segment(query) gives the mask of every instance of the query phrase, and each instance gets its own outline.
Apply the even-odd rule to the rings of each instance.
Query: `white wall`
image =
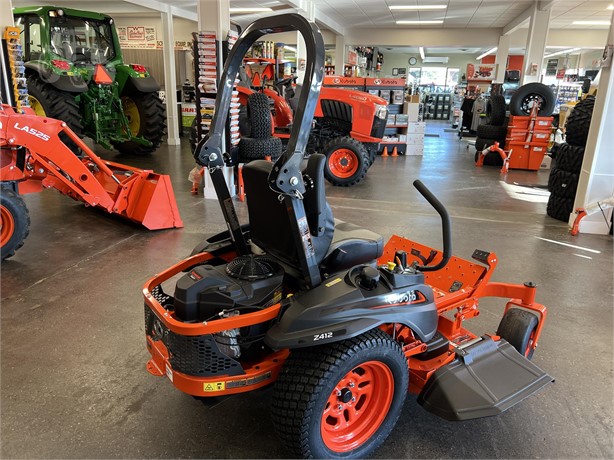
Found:
[[[412,56],[416,57],[418,61],[417,64],[410,67],[443,67],[460,68],[460,75],[465,74],[467,65],[469,63],[477,64],[480,61],[476,61],[472,55],[460,54],[448,54],[449,59],[447,64],[429,63],[422,63],[419,55],[409,54],[393,53],[383,50],[384,58],[384,62],[380,76],[392,76],[392,68],[398,68],[400,67],[409,68],[408,59]],[[427,56],[437,56],[429,52]]]

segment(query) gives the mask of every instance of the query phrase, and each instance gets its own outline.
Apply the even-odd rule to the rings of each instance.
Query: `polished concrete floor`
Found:
[[[288,455],[276,438],[268,412],[272,392],[268,390],[202,403],[174,389],[167,380],[147,374],[141,287],[149,277],[184,257],[207,234],[225,229],[217,202],[191,195],[187,175],[193,164],[187,143],[180,147],[163,147],[151,158],[133,158],[107,153],[107,158],[171,174],[185,229],[151,232],[86,208],[51,190],[25,197],[32,219],[31,233],[23,248],[1,267],[1,458],[282,458]],[[424,157],[378,158],[362,184],[351,188],[326,188],[336,217],[365,226],[388,237],[396,233],[439,248],[440,242],[439,218],[410,184],[418,177],[432,189],[451,211],[455,254],[468,259],[475,248],[497,252],[500,263],[493,280],[513,282],[534,281],[539,285],[537,300],[549,307],[549,318],[533,361],[556,378],[557,382],[498,417],[464,422],[446,422],[423,410],[410,395],[394,432],[373,457],[380,458],[613,458],[613,245],[611,236],[569,235],[566,224],[546,217],[542,185],[547,183],[548,172],[512,171],[503,178],[496,167],[475,168],[472,151],[452,134],[433,127],[440,137],[427,137]],[[487,300],[472,328],[476,333],[495,332],[504,304],[501,300]],[[236,202],[240,218],[246,218],[245,204]]]

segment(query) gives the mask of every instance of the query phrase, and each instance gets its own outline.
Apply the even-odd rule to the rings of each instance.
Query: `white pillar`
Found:
[[[574,204],[574,209],[586,207],[591,204],[612,197],[614,193],[614,155],[612,155],[612,147],[614,143],[614,131],[612,127],[612,119],[614,119],[614,73],[611,66],[601,69],[600,79],[582,166]],[[609,230],[609,224],[613,209],[607,209],[604,216],[600,211],[581,219],[579,229],[581,233],[607,234]],[[608,46],[614,46],[614,12],[607,40]],[[569,222],[571,226],[576,216],[572,212]]]
[[[498,46],[496,54],[496,58],[495,62],[496,66],[496,75],[494,81],[496,83],[503,83],[505,78],[505,73],[508,59],[510,43],[510,35],[504,35],[499,38]]]
[[[0,0],[0,27],[3,34],[5,27],[14,25],[12,11],[12,0]]]
[[[524,69],[522,77],[522,84],[539,81],[543,68],[543,60],[548,34],[550,15],[550,8],[543,10],[539,10],[539,2],[533,3],[533,11],[530,20],[525,55]]]
[[[335,35],[335,75],[344,75],[345,53],[345,40],[343,35]]]
[[[215,31],[219,47],[218,58],[218,73],[220,77],[223,69],[222,42],[226,40],[230,27],[230,14],[229,10],[230,4],[229,0],[197,0],[197,9],[198,31]],[[224,167],[223,171],[228,188],[232,197],[236,194],[236,190],[234,176],[234,169],[231,167]],[[208,174],[205,177],[204,198],[209,199],[216,199],[217,195]],[[222,136],[222,150],[225,151],[225,136]]]
[[[298,82],[302,82],[305,74],[304,66],[307,58],[307,54],[305,42],[301,33],[297,31],[297,70]],[[298,13],[310,21],[315,21],[315,6],[311,0],[304,0],[302,4],[303,8],[298,10]]]
[[[171,11],[171,6],[169,5],[166,12],[161,13],[163,33],[163,51],[166,101],[167,121],[168,138],[166,142],[170,145],[180,145],[179,130],[179,115],[177,105],[177,97],[176,93],[177,87],[175,68],[175,61],[173,19]]]

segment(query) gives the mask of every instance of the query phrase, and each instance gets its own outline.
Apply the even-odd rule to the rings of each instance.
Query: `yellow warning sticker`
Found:
[[[203,386],[203,391],[206,392],[213,392],[224,391],[225,389],[225,382],[210,382],[208,383],[204,383]]]
[[[326,287],[331,287],[336,284],[342,281],[342,279],[341,278],[337,278],[325,284]]]

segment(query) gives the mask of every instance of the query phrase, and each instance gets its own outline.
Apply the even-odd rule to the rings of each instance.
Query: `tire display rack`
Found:
[[[511,152],[509,159],[509,169],[515,169],[538,170],[548,149],[552,128],[553,117],[527,116],[511,116],[508,126],[506,138],[507,147]]]

